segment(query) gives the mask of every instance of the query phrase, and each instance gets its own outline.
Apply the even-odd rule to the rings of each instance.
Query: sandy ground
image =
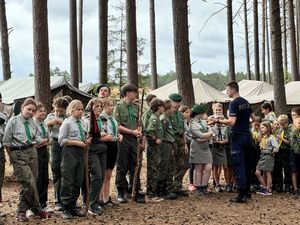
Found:
[[[289,224],[299,224],[300,218],[300,199],[288,194],[274,194],[271,196],[265,196],[253,195],[252,200],[245,204],[236,204],[228,202],[230,198],[235,193],[223,193],[212,193],[211,195],[203,197],[198,197],[195,193],[191,193],[189,197],[181,197],[176,200],[163,201],[159,203],[139,204],[131,203],[119,205],[117,208],[106,208],[103,215],[94,217],[90,215],[86,218],[75,219],[68,221],[62,219],[61,214],[57,212],[53,213],[52,218],[46,220],[42,220],[35,218],[30,218],[30,222],[21,224],[117,224],[197,224],[236,224]],[[12,170],[12,166],[6,165],[6,177],[3,189],[3,203],[0,204],[0,210],[9,213],[5,218],[0,218],[0,224],[19,224],[15,218],[15,212],[18,199],[19,185],[13,181]],[[51,184],[49,187],[49,205],[53,207],[53,188]],[[143,186],[145,187],[145,170],[142,170],[142,177]],[[114,201],[115,199],[115,190],[112,184],[112,195]],[[184,181],[186,187],[187,185],[187,176]]]

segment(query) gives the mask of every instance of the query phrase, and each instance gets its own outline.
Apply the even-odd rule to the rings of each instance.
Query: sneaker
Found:
[[[57,211],[63,211],[63,207],[62,207],[61,203],[56,203],[55,206],[54,210]]]
[[[48,212],[43,210],[41,210],[35,215],[37,216],[41,219],[45,219],[50,217]]]
[[[208,190],[208,186],[204,185],[205,186],[201,186],[203,187],[201,188],[204,195],[209,195],[210,193]]]
[[[198,186],[200,187],[197,187],[197,195],[200,197],[204,195],[203,191],[203,187],[202,186]]]
[[[223,191],[221,187],[221,185],[217,185],[215,188],[216,192],[222,192]]]
[[[32,210],[27,210],[26,213],[26,217],[29,217],[27,218],[32,217],[35,215]]]
[[[112,201],[111,197],[110,196],[107,202],[103,202],[104,206],[107,207],[117,207],[120,205]]]
[[[23,213],[18,213],[16,217],[16,219],[20,222],[25,222],[29,221],[28,216],[27,218],[26,213],[21,212]]]
[[[77,217],[85,217],[86,216],[85,213],[83,213],[79,208],[78,210],[75,206],[75,208],[71,209],[71,212],[72,216]]]
[[[54,209],[50,207],[47,206],[43,208],[43,210],[49,213],[53,213],[54,211]]]
[[[195,188],[194,184],[189,184],[189,188],[188,188],[190,192],[192,192],[196,190],[196,186]]]
[[[146,196],[145,199],[146,203],[156,203],[160,202],[164,200],[163,198],[156,197]]]
[[[257,194],[267,196],[267,195],[271,195],[273,194],[264,188],[261,188],[260,190],[255,193]]]
[[[103,212],[102,208],[96,207],[89,207],[88,212],[89,214],[94,215],[101,215]]]
[[[124,191],[120,188],[119,190],[118,188],[118,192],[117,201],[120,203],[127,203],[127,199],[125,198]]]
[[[167,193],[164,197],[164,199],[169,200],[174,200],[178,197],[177,196],[175,193],[171,192]]]
[[[70,209],[66,209],[63,211],[62,217],[63,219],[67,219],[67,220],[76,218],[72,215],[72,213]]]

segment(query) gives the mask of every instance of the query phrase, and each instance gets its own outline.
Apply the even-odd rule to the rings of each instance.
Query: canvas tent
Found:
[[[214,88],[210,86],[203,81],[198,78],[194,78],[196,79],[192,79],[193,83],[194,92],[195,100],[196,103],[200,103],[219,102],[226,102],[227,96],[221,92]],[[172,82],[152,91],[149,93],[156,95],[158,98],[163,99],[168,99],[168,96],[172,93],[178,93],[178,91],[177,80],[176,80]]]
[[[87,82],[89,83],[79,83],[79,90],[86,93],[92,94],[93,89],[94,87],[92,82]]]

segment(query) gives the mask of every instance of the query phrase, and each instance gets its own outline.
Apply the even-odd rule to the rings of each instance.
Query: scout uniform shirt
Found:
[[[176,111],[171,117],[171,119],[173,127],[174,133],[175,135],[179,135],[179,136],[184,134],[184,119],[182,113],[178,111]]]
[[[299,130],[293,129],[293,130],[290,134],[290,145],[293,152],[299,155],[300,155],[300,134]]]
[[[288,128],[282,129],[280,128],[278,131],[277,135],[280,135],[280,137],[285,139],[288,140],[289,140],[289,138],[291,131],[291,127],[286,127]],[[277,140],[280,148],[280,150],[288,150],[290,149],[290,145],[285,143],[281,140]]]
[[[107,134],[111,134],[113,136],[113,140],[111,141],[117,141],[118,135],[118,130],[117,125],[118,127],[118,122],[111,116],[110,116],[103,112],[103,113],[100,114],[100,117],[106,120],[107,132]]]
[[[148,125],[149,118],[150,118],[153,112],[152,111],[149,107],[143,114],[142,117],[143,128],[146,129]]]
[[[114,109],[114,117],[118,123],[118,125],[120,125],[132,130],[133,130],[137,129],[138,121],[138,112],[139,114],[138,106],[134,104],[128,104],[123,100],[121,100],[121,101],[117,103]]]
[[[43,138],[41,139],[48,138],[49,142],[51,140],[50,137],[50,132],[48,128],[44,122],[45,121],[39,121],[39,120],[35,118],[33,119],[36,124],[37,124],[38,130],[40,132],[40,136]]]
[[[211,127],[211,130],[213,134],[212,136],[212,140],[215,141],[228,141],[228,131],[227,126],[216,124],[215,125]]]
[[[166,114],[162,114],[160,117],[161,123],[162,123],[163,135],[163,141],[174,142],[175,142],[173,126],[172,127],[172,123],[169,115],[168,117]]]
[[[32,118],[30,118],[26,120],[21,113],[19,115],[12,117],[8,122],[5,129],[3,141],[3,145],[6,146],[13,148],[18,147],[22,147],[26,146],[30,147],[30,145],[36,144],[40,144],[42,140],[37,124],[34,122]]]
[[[147,138],[153,141],[156,141],[156,139],[163,139],[163,131],[161,122],[158,116],[154,113],[153,113],[149,119],[148,124],[148,125],[145,131]]]
[[[58,138],[59,130],[61,125],[56,125],[56,124],[54,125],[49,127],[49,129],[51,137],[56,139]],[[65,115],[59,117],[53,113],[49,113],[47,117],[44,122],[45,122],[46,125],[49,121],[53,120],[58,119],[62,121],[68,117]]]
[[[2,148],[2,141],[4,133],[6,123],[7,119],[7,118],[6,114],[5,114],[1,112],[0,113],[0,148]]]
[[[85,141],[87,130],[86,123],[81,119],[77,119],[72,116],[69,118],[65,119],[60,127],[59,132],[58,139],[58,143],[62,146],[66,145],[65,144],[68,140],[72,140]]]
[[[271,135],[267,137],[263,137],[260,143],[261,154],[264,155],[271,155],[271,154],[279,151],[279,147],[278,143],[276,139],[273,135]]]

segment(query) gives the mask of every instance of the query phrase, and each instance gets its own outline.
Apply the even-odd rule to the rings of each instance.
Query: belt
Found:
[[[92,138],[92,144],[106,144],[106,142],[98,140],[93,140]]]
[[[271,153],[260,153],[263,155],[271,155]]]
[[[33,145],[28,145],[24,146],[13,146],[9,148],[13,151],[18,150],[25,150],[29,149],[33,147]]]
[[[54,139],[52,140],[58,142],[58,138],[53,137],[52,139]]]

